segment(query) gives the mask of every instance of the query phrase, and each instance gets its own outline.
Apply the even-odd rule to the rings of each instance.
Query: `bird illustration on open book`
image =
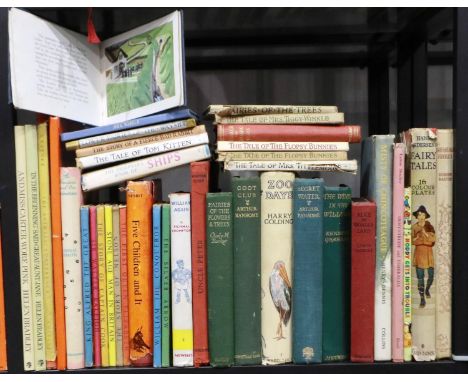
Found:
[[[287,273],[284,261],[277,261],[274,265],[269,282],[270,292],[274,305],[279,313],[280,319],[277,329],[275,339],[279,340],[285,338],[283,335],[283,325],[287,327],[291,314],[291,300],[292,288]]]

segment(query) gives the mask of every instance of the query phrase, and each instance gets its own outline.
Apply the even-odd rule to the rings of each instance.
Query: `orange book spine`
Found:
[[[128,299],[128,274],[127,269],[128,265],[127,256],[127,233],[126,216],[127,218],[126,206],[120,206],[120,240],[121,262],[120,270],[121,272],[121,297],[122,301],[121,305],[122,313],[122,327],[123,349],[123,366],[130,366],[129,333],[129,322]]]
[[[149,181],[130,181],[127,185],[127,233],[128,289],[129,333],[130,361],[133,366],[151,366],[153,362],[153,322],[152,313],[153,309],[152,282],[152,217],[153,191],[153,183]]]
[[[63,287],[64,283],[62,246],[61,200],[60,181],[61,153],[60,139],[61,127],[61,120],[57,117],[50,117],[49,123],[50,181],[51,207],[52,252],[53,260],[54,299],[55,311],[57,362],[57,370],[65,370],[67,366],[66,361],[66,337],[65,320],[64,291]]]
[[[5,320],[4,297],[3,274],[2,246],[1,231],[0,232],[0,370],[7,370],[7,365],[6,342],[6,333]]]

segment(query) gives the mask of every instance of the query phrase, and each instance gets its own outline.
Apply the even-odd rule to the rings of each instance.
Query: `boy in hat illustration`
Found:
[[[430,298],[430,288],[434,280],[434,260],[432,247],[435,245],[436,237],[434,228],[428,220],[430,216],[423,204],[412,215],[418,220],[412,227],[412,243],[415,247],[413,264],[416,268],[416,273],[418,281],[418,289],[421,300],[420,303],[420,308],[424,308],[426,305],[426,298]],[[428,277],[426,287],[424,284],[425,270],[427,270]]]

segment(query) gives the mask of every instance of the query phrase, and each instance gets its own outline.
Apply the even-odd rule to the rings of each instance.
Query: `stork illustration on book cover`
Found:
[[[271,297],[274,305],[279,314],[279,322],[277,327],[275,340],[286,339],[283,335],[283,325],[287,326],[291,316],[291,302],[292,288],[287,273],[284,261],[276,261],[270,276],[269,285]]]

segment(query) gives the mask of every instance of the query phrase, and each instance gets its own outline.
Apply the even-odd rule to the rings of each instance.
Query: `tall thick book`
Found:
[[[56,356],[57,358],[55,331],[54,297],[53,274],[52,246],[51,235],[51,220],[49,162],[48,135],[48,125],[46,121],[38,126],[38,159],[39,181],[41,236],[41,249],[43,281],[44,319],[45,352],[47,369],[56,369]]]
[[[98,265],[98,284],[100,321],[101,357],[102,367],[109,367],[109,355],[108,332],[108,320],[107,297],[107,287],[106,264],[105,223],[105,209],[104,205],[98,205],[96,211],[97,243]]]
[[[216,115],[215,118],[215,123],[222,124],[259,124],[266,125],[272,124],[309,125],[325,125],[344,124],[344,114],[339,112],[334,113],[299,114],[276,114],[256,115],[234,116],[230,116],[224,117]]]
[[[349,151],[349,142],[285,142],[281,141],[273,142],[264,142],[250,141],[246,142],[240,141],[225,141],[217,140],[217,148],[218,152],[254,151],[294,151],[305,152],[310,151],[314,152],[333,151]]]
[[[82,179],[82,187],[84,191],[88,191],[106,186],[117,184],[124,181],[148,176],[167,169],[180,166],[195,161],[207,159],[211,156],[208,145],[201,145],[149,157],[102,169],[83,174]]]
[[[436,188],[437,184],[436,155],[437,133],[435,129],[415,128],[405,133],[405,137],[410,153],[410,182],[412,190],[412,249],[413,253],[412,290],[413,295],[412,302],[412,355],[416,361],[425,361],[436,360],[436,300],[437,296],[436,287],[432,285],[438,281],[434,279],[435,272],[436,244],[438,239],[437,224],[437,199]]]
[[[209,177],[210,165],[209,161],[191,163],[191,215],[192,237],[192,268],[194,277],[192,286],[193,298],[193,329],[194,363],[195,367],[202,365],[209,364],[210,360],[208,349],[208,320],[207,297],[207,283],[206,224],[206,195],[209,189]]]
[[[55,328],[56,338],[57,362],[57,370],[66,370],[66,331],[65,318],[64,295],[64,281],[63,264],[62,241],[61,207],[60,184],[61,152],[60,135],[62,128],[62,122],[60,118],[54,117],[49,117],[49,144],[50,174],[51,221],[52,239],[53,274],[54,280]]]
[[[405,157],[405,147],[404,143],[396,143],[394,147],[393,178],[393,188],[392,193],[393,197],[392,232],[392,358],[393,362],[404,362],[404,350],[403,337],[404,333],[403,326],[403,292],[404,294],[403,285],[404,245],[403,240],[404,232],[403,228],[404,216],[404,179]]]
[[[132,181],[127,184],[126,192],[127,200],[127,234],[128,280],[129,325],[130,361],[133,366],[151,366],[153,362],[153,350],[152,346],[153,330],[153,322],[152,318],[153,304],[152,293],[153,287],[152,276],[152,223],[153,185],[151,181]]]
[[[170,311],[171,307],[171,298],[170,294],[171,284],[171,246],[170,205],[168,204],[163,204],[162,209],[162,237],[161,241],[162,249],[162,258],[161,269],[162,277],[161,281],[162,297],[162,305],[161,309],[162,315],[161,345],[162,349],[162,367],[170,367],[171,331],[171,315]]]
[[[412,259],[411,216],[411,187],[404,187],[404,217],[403,221],[404,243],[404,256],[403,279],[403,329],[404,362],[412,361],[412,336],[411,332],[412,312],[412,282],[411,278],[412,268]]]
[[[338,126],[316,125],[306,125],[302,124],[294,125],[287,125],[277,124],[273,125],[243,124],[234,125],[228,124],[218,124],[216,129],[217,131],[217,138],[221,141],[259,141],[272,142],[277,141],[282,142],[286,141],[295,142],[346,142],[355,143],[361,141],[361,126]]]
[[[345,186],[331,187],[326,186],[324,190],[323,223],[324,237],[323,254],[323,355],[323,361],[343,361],[349,359],[350,343],[350,265],[351,261],[350,252],[351,189]]]
[[[19,108],[62,117],[94,125],[116,123],[173,108],[185,104],[184,56],[182,22],[182,13],[177,11],[130,31],[108,39],[98,44],[88,44],[86,36],[71,31],[26,12],[14,8],[9,11],[9,29],[11,85],[14,105]],[[68,70],[63,74],[64,66]],[[37,89],[31,93],[31,88]]]
[[[67,369],[79,369],[84,367],[84,334],[83,311],[82,284],[81,266],[82,266],[80,229],[80,207],[82,203],[82,196],[80,186],[80,170],[74,167],[61,167],[61,204],[66,214],[62,214],[63,254],[65,301],[66,333],[67,337]]]
[[[210,105],[204,114],[213,115],[225,116],[267,114],[306,114],[329,113],[333,113],[338,112],[338,108],[335,106],[307,105]]]
[[[26,166],[26,151],[25,130],[24,126],[15,126],[14,130],[15,140],[16,178],[17,200],[19,251],[20,279],[22,324],[23,356],[23,365],[25,371],[30,371],[35,369],[33,312],[32,287],[31,281],[32,277],[32,265],[29,258],[30,248],[29,240],[30,230],[28,211],[27,169]]]
[[[449,129],[439,129],[437,133],[437,183],[436,187],[437,193],[437,226],[436,230],[437,234],[436,249],[437,256],[435,260],[436,266],[435,270],[436,286],[436,359],[449,358],[452,354],[452,348],[451,344],[452,332],[451,328],[452,312],[452,212],[453,204],[452,199],[453,177],[453,130]]]
[[[234,362],[234,327],[233,256],[232,192],[220,192],[218,193],[208,193],[206,197],[207,241],[208,281],[208,314],[210,353],[210,364],[214,367],[230,367]]]
[[[91,296],[92,305],[93,349],[93,363],[95,367],[101,367],[101,348],[100,317],[99,294],[99,269],[98,248],[97,225],[97,213],[96,206],[89,206],[90,256],[91,280],[91,287],[92,291]]]
[[[26,171],[28,199],[28,217],[30,229],[29,240],[30,258],[32,281],[33,321],[34,328],[35,370],[46,370],[45,347],[44,313],[43,280],[42,253],[41,246],[41,230],[40,207],[38,159],[37,132],[37,128],[33,125],[25,125],[25,131],[26,153]]]
[[[261,312],[262,354],[262,365],[290,363],[292,359],[292,335],[291,324],[292,302],[292,236],[293,214],[292,193],[294,178],[294,174],[286,172],[266,172],[261,175],[261,219],[262,223],[261,232]]]
[[[114,306],[115,322],[116,356],[116,366],[123,366],[123,343],[122,320],[122,305],[121,282],[121,272],[120,229],[120,209],[119,205],[113,205],[112,210],[113,257],[113,270],[114,292]]]
[[[120,219],[119,217],[120,225],[120,245],[121,263],[120,265],[121,277],[122,317],[122,336],[123,358],[123,362],[124,366],[130,366],[130,353],[129,346],[130,342],[129,331],[129,317],[128,272],[127,234],[127,207],[122,204],[119,208]]]
[[[117,351],[116,348],[116,335],[115,312],[115,300],[114,277],[114,255],[113,232],[113,226],[112,205],[104,205],[105,225],[105,259],[106,281],[107,318],[108,346],[109,366],[111,367],[116,366]]]
[[[260,214],[261,190],[259,177],[242,178],[233,176],[232,181],[233,212],[234,290],[234,360],[236,365],[252,365],[261,364],[261,305],[261,294],[260,263],[261,225]]]
[[[392,183],[393,147],[394,135],[375,135],[364,139],[362,150],[362,167],[361,172],[362,176],[361,193],[370,200],[375,202],[377,207],[376,236],[376,259],[375,294],[374,357],[376,361],[391,361],[391,258],[392,218]]]
[[[352,362],[374,362],[374,300],[375,278],[376,250],[376,204],[363,198],[353,200],[351,206],[351,327],[351,335],[350,358]]]
[[[152,240],[153,274],[153,346],[154,352],[153,363],[153,367],[162,367],[162,362],[161,355],[162,351],[161,346],[161,212],[162,206],[159,204],[154,204],[152,210]]]
[[[4,291],[3,272],[2,238],[0,229],[0,370],[4,371],[8,369],[7,362],[6,334],[5,319]]]
[[[93,336],[92,313],[91,269],[90,252],[90,221],[89,206],[81,206],[80,213],[81,235],[82,272],[83,296],[83,311],[84,339],[85,361],[85,367],[93,367]]]
[[[170,218],[171,226],[171,278],[172,282],[171,286],[172,292],[172,332],[173,366],[193,366],[193,332],[192,309],[192,271],[191,266],[192,262],[191,255],[191,231],[190,208],[190,194],[186,193],[173,193],[169,195],[171,209],[170,210],[171,214]]]
[[[292,291],[292,304],[294,308],[294,314],[292,318],[293,334],[293,360],[295,364],[307,364],[322,361],[322,334],[323,328],[322,323],[323,305],[322,294],[324,221],[324,184],[323,179],[295,179],[293,187],[293,248],[294,264],[293,268],[294,282]],[[270,292],[279,302],[279,311],[281,312],[282,306],[291,296],[287,297],[289,290],[285,285],[285,279],[281,263],[275,263],[275,270],[270,278]],[[281,330],[277,336],[281,337]]]

